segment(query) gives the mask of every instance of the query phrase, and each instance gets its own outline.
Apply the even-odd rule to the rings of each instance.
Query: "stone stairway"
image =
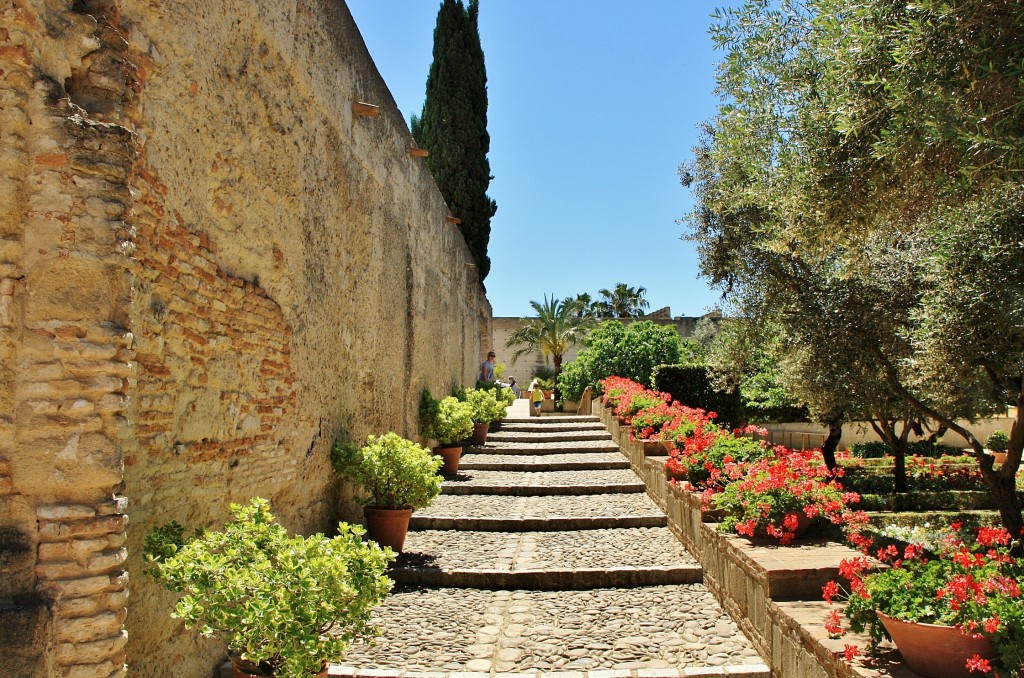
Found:
[[[667,528],[667,518],[652,501],[597,417],[561,416],[529,418],[521,400],[498,430],[490,434],[486,446],[469,449],[463,456],[458,477],[445,480],[443,493],[431,507],[414,513],[404,552],[388,574],[396,581],[395,591],[374,615],[384,634],[374,646],[352,645],[343,666],[331,666],[330,676],[471,678],[524,676],[574,678],[619,678],[729,675],[768,678],[768,670],[733,622],[702,584],[702,570]]]

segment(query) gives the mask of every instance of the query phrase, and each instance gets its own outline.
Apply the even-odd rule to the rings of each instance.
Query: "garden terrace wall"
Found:
[[[592,411],[606,424],[636,473],[645,481],[648,493],[668,514],[670,528],[702,566],[705,584],[748,637],[776,676],[827,677],[911,676],[891,655],[848,662],[842,656],[844,644],[854,642],[866,647],[867,637],[849,635],[844,641],[830,640],[823,627],[830,608],[821,599],[823,584],[839,577],[839,564],[843,559],[861,555],[857,551],[833,542],[809,540],[790,547],[755,544],[744,538],[719,532],[716,524],[700,511],[700,495],[682,489],[666,480],[663,467],[666,457],[645,453],[644,443],[630,440],[628,427],[618,423],[610,409],[595,400]]]
[[[281,522],[296,531],[327,530],[338,517],[357,517],[348,489],[338,487],[328,464],[329,447],[343,430],[355,438],[389,429],[413,436],[420,390],[471,382],[490,332],[490,308],[466,247],[423,160],[409,156],[410,135],[343,2],[309,1],[150,3],[139,0],[20,0],[0,8],[0,355],[0,619],[4,675],[101,677],[120,675],[126,659],[136,676],[207,676],[223,649],[215,642],[200,642],[168,616],[173,597],[140,576],[142,542],[149,529],[174,518],[189,526],[222,524],[230,501],[269,497]],[[378,118],[354,115],[355,100],[380,106]]]

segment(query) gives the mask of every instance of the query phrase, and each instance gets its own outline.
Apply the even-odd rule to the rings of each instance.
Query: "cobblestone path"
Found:
[[[415,513],[404,551],[390,572],[397,588],[374,616],[384,633],[374,646],[352,645],[342,666],[331,666],[331,676],[450,678],[522,677],[547,678],[652,678],[690,676],[739,676],[768,678],[769,672],[748,641],[703,585],[701,568],[668,530],[666,517],[649,497],[597,417],[529,417],[521,399],[484,447],[470,448],[463,456],[458,477],[445,480],[443,495],[429,508]]]

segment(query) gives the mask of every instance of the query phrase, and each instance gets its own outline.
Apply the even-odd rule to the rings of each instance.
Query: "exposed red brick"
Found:
[[[66,154],[43,154],[35,157],[35,163],[40,166],[57,167],[66,166],[68,163],[68,158]],[[0,48],[1,53],[4,48]]]

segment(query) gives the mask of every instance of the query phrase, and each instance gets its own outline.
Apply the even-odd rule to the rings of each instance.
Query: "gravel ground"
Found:
[[[397,564],[422,567],[427,565],[449,570],[463,569],[508,570],[611,568],[626,565],[635,567],[698,565],[667,528],[627,528],[561,532],[529,532],[519,533],[427,530],[410,532]]]
[[[508,450],[529,450],[539,454],[549,453],[553,451],[572,452],[576,451],[583,452],[618,450],[618,445],[609,437],[599,440],[557,441],[535,442],[511,442],[505,441],[491,442],[490,437],[484,447],[473,448],[479,450],[485,450],[490,453],[501,453]]]
[[[395,593],[374,615],[385,632],[374,647],[354,644],[348,651],[344,664],[368,668],[406,668],[410,670],[489,671],[628,669],[757,664],[762,661],[703,585],[674,586],[563,592],[485,591],[470,589],[413,590]]]
[[[607,432],[606,427],[598,421],[592,421],[588,422],[562,423],[503,423],[495,428],[495,432],[513,432],[517,431],[526,432],[562,432],[585,431],[598,431]]]
[[[611,469],[606,470],[556,471],[520,472],[468,470],[461,473],[456,478],[444,480],[443,487],[455,486],[464,487],[484,486],[533,487],[614,485],[640,483],[636,475],[630,469]]]
[[[662,514],[660,510],[646,494],[622,494],[567,496],[512,497],[489,495],[442,495],[430,507],[416,511],[415,515],[422,517],[449,516],[514,520],[518,518],[583,517],[627,516]]]
[[[487,444],[512,443],[553,443],[571,441],[594,441],[613,442],[609,432],[603,430],[587,431],[574,431],[561,432],[555,431],[502,431],[489,433],[487,437]]]
[[[462,455],[460,462],[460,470],[463,463],[470,464],[528,464],[537,466],[537,471],[545,471],[544,466],[561,463],[572,463],[583,464],[611,462],[621,462],[625,459],[620,452],[577,453],[573,454],[496,454],[489,451]]]

